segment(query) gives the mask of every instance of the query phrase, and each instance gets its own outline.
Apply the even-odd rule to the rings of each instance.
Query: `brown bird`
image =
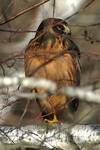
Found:
[[[24,56],[25,64],[25,74],[27,77],[44,78],[51,80],[57,83],[58,89],[60,89],[65,86],[78,86],[80,83],[80,72],[78,60],[79,60],[80,54],[79,48],[77,46],[73,41],[71,37],[71,31],[66,21],[63,20],[58,18],[49,18],[42,21],[42,22],[39,26],[36,33],[35,37],[30,41],[25,51],[25,58]],[[68,105],[72,98],[68,96],[66,96],[62,94],[52,94],[45,89],[41,88],[36,88],[31,90],[33,91],[31,92],[35,92],[39,94],[44,94],[42,93],[48,92],[48,96],[42,100],[36,99],[38,100],[36,100],[41,110],[43,117],[43,119],[49,123],[53,124],[58,122],[58,117],[56,116],[60,113],[58,112],[62,110]]]

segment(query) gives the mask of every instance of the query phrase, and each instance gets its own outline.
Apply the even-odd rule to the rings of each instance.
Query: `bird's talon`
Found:
[[[57,124],[59,122],[55,114],[54,117],[52,120],[46,119],[45,118],[45,122],[49,124],[50,125]]]

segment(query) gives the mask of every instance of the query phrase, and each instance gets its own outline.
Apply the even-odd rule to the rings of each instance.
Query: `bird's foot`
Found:
[[[45,118],[45,122],[49,124],[49,125],[53,125],[59,123],[59,122],[56,115],[54,113],[54,118],[52,120],[46,119]]]

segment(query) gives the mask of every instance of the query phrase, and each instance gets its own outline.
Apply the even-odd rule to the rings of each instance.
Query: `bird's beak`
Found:
[[[69,27],[65,27],[65,33],[66,35],[70,35],[71,37],[71,31]]]

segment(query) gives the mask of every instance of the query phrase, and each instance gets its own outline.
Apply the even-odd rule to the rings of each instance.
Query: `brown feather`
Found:
[[[66,44],[62,44],[65,43],[65,39],[62,36],[55,33],[52,33],[51,29],[49,30],[38,38],[37,37],[37,36],[30,42],[25,52],[25,75],[31,77],[41,78],[45,78],[53,81],[57,83],[58,87],[58,88],[62,88],[64,86],[68,86],[66,85],[73,86],[77,86],[78,84],[77,78],[79,78],[79,67],[77,63],[77,56],[72,53],[68,50],[70,46],[66,38]],[[49,96],[48,97],[38,102],[40,106],[42,111],[46,110],[47,112],[51,113],[56,112],[64,108],[67,103],[69,103],[70,99],[68,96],[62,95],[55,95],[57,94]],[[46,90],[44,89],[38,88],[37,87],[36,92],[40,94],[46,92]]]

